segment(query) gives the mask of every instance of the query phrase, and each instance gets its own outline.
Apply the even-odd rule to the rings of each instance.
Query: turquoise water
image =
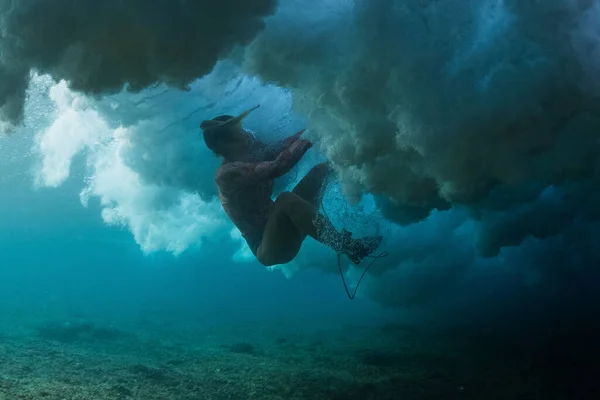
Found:
[[[325,0],[318,6],[305,0],[145,2],[0,1],[0,384],[0,399],[144,399],[597,399],[599,282],[599,167],[599,1],[401,1]],[[291,172],[276,181],[276,193],[292,188],[313,165],[328,159],[337,173],[326,191],[323,206],[335,225],[360,235],[383,234],[382,252],[389,254],[370,268],[353,301],[345,295],[334,252],[308,238],[294,262],[266,269],[258,264],[217,201],[213,175],[220,162],[203,144],[200,122],[222,114],[235,115],[259,104],[243,126],[263,141],[275,142],[304,128],[314,146]],[[341,268],[352,290],[365,266],[353,267],[343,258]]]

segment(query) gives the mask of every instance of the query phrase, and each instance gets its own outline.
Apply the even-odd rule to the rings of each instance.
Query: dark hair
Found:
[[[226,127],[221,128],[211,129],[207,131],[203,131],[203,137],[206,145],[215,155],[220,156],[222,155],[222,144],[229,139],[230,128]],[[222,115],[212,119],[215,121],[226,121],[235,117],[228,115]]]

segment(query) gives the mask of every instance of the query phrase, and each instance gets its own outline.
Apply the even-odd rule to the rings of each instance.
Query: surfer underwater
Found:
[[[272,201],[274,180],[289,172],[312,146],[311,142],[302,138],[303,130],[273,146],[269,146],[258,140],[241,126],[242,121],[257,106],[237,116],[222,115],[210,120],[205,120],[200,125],[206,145],[216,155],[224,159],[214,175],[222,207],[230,219],[239,230],[256,258],[263,266],[270,266],[289,263],[296,257],[305,238],[309,236],[333,249],[339,254],[344,254],[356,265],[369,256],[381,245],[382,236],[372,236],[356,239],[346,230],[338,231],[327,217],[319,212],[324,185],[333,172],[328,163],[321,163],[313,167],[291,191],[281,193]]]

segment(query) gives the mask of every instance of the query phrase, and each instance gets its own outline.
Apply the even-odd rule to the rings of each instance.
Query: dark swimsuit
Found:
[[[299,138],[302,130],[282,143],[281,151],[273,160],[253,162],[224,162],[217,171],[215,177],[219,192],[219,198],[225,212],[240,231],[255,256],[261,243],[265,227],[274,203],[272,199],[274,179],[288,172],[299,160],[310,147],[310,142]]]
[[[273,181],[264,181],[250,185],[233,185],[221,184],[219,187],[219,197],[224,210],[230,219],[240,231],[255,256],[258,248],[260,245],[264,231],[273,203],[272,198]]]

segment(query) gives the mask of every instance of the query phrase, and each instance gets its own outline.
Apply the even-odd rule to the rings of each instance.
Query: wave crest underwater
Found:
[[[391,256],[377,265],[365,284],[364,295],[391,307],[429,303],[480,279],[501,278],[547,293],[592,275],[600,257],[593,244],[598,237],[598,161],[600,118],[599,86],[600,0],[519,1],[515,0],[408,1],[325,0],[317,7],[305,0],[154,2],[81,2],[33,0],[21,1],[0,0],[0,80],[0,115],[2,130],[36,131],[34,149],[40,160],[35,172],[37,185],[59,187],[71,174],[72,158],[85,154],[83,204],[93,199],[100,202],[105,223],[127,226],[144,252],[167,251],[177,254],[211,240],[234,240],[242,246],[233,259],[244,263],[251,257],[216,202],[212,174],[218,163],[200,140],[198,121],[224,113],[233,114],[260,103],[261,109],[248,118],[247,127],[270,141],[304,127],[318,149],[298,166],[301,171],[323,156],[334,163],[341,183],[330,191],[326,206],[344,224],[346,208],[338,204],[343,195],[365,210],[359,222],[376,216],[378,228],[388,232],[384,246]],[[307,266],[335,272],[335,254],[309,241],[293,264],[283,267],[286,274]],[[52,122],[28,121],[28,115],[42,109]],[[299,177],[294,175],[278,184],[282,190]]]

